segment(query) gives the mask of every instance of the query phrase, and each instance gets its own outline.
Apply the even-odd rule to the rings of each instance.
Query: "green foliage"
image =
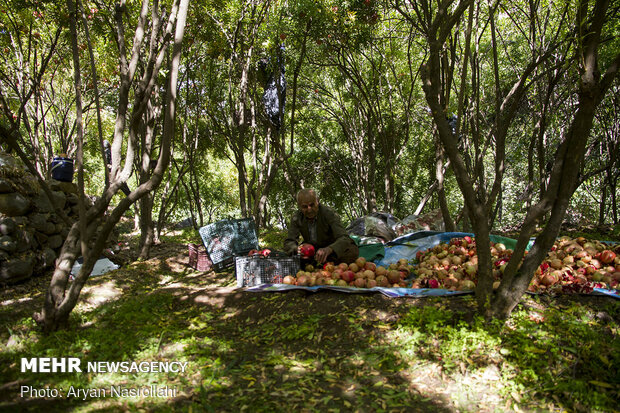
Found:
[[[255,201],[263,189],[257,178],[273,156],[276,173],[266,206],[267,226],[283,226],[290,211],[295,208],[290,193],[302,186],[318,188],[325,203],[335,207],[347,222],[369,212],[368,199],[376,198],[376,210],[390,209],[398,218],[411,214],[434,181],[435,158],[433,125],[424,101],[418,70],[428,49],[412,24],[385,2],[361,0],[339,1],[254,2],[268,8],[255,34],[246,31],[260,16],[249,12],[252,2],[211,1],[192,3],[188,21],[202,21],[201,25],[188,24],[184,44],[174,156],[175,162],[155,198],[154,214],[163,209],[169,224],[201,211],[206,221],[241,215],[239,175],[246,187],[248,203]],[[67,26],[69,19],[63,4],[10,0],[0,16],[0,46],[6,57],[0,65],[3,98],[13,114],[19,111],[28,83],[14,81],[36,71],[49,48],[57,28],[61,37],[39,82],[36,112],[29,103],[19,118],[25,149],[44,173],[54,154],[75,152],[73,71]],[[555,67],[554,80],[535,71],[508,135],[506,169],[501,196],[502,220],[495,223],[500,228],[518,226],[523,219],[526,196],[539,199],[540,187],[574,108],[577,74],[572,60],[574,42],[564,41],[544,68]],[[549,48],[555,31],[571,40],[575,6],[564,3],[534,3],[526,5],[500,1],[494,13],[498,36],[499,85],[490,69],[494,51],[488,23],[490,5],[476,5],[474,24],[480,95],[475,118],[484,141],[495,123],[496,97],[503,99],[534,54]],[[103,139],[113,134],[119,81],[115,35],[109,24],[114,20],[114,6],[86,2],[83,6],[93,45],[102,104]],[[276,151],[274,139],[267,145],[267,124],[262,101],[264,81],[257,62],[266,58],[275,69],[278,46],[284,45],[288,91],[283,134],[284,153]],[[87,193],[100,194],[105,181],[94,108],[94,80],[90,71],[85,33],[80,31],[79,42],[86,126],[85,161]],[[596,172],[603,162],[610,162],[617,144],[616,121],[617,99],[607,98],[596,121],[593,142],[584,166],[584,173]],[[568,215],[573,222],[589,223],[597,221],[601,202],[610,198],[611,184],[600,171],[577,190]],[[240,98],[239,75],[244,63],[249,62],[247,108],[257,113],[257,124],[249,126],[242,143],[233,122]],[[447,113],[455,113],[464,53],[464,34],[468,17],[467,12],[451,37],[456,66]],[[602,68],[614,58],[619,37],[617,19],[608,19],[603,30],[607,39],[600,53]],[[533,150],[531,184],[528,169],[530,145],[537,135],[535,113],[540,113],[546,98],[550,105],[543,142]],[[463,200],[450,169],[445,182],[447,200],[453,217],[461,211]],[[293,76],[298,69],[295,124],[291,125]],[[481,153],[485,170],[492,174],[495,160],[490,152]],[[131,3],[124,18],[135,23],[138,4]],[[530,15],[538,13],[549,24],[532,27]],[[181,178],[178,169],[190,164],[196,176]],[[471,140],[471,120],[462,124],[465,140]],[[609,201],[604,207],[604,222],[613,220]],[[552,80],[558,87],[547,97],[545,87]],[[437,197],[433,196],[424,212],[438,207]],[[171,189],[179,179],[184,181],[174,192],[165,192],[166,183]],[[471,84],[465,82],[465,99],[472,95]],[[473,159],[476,155],[467,144],[462,150]],[[242,163],[231,149],[239,145]],[[390,194],[385,181],[391,181],[395,192]],[[130,179],[130,187],[137,185],[135,172]],[[288,141],[294,126],[294,139]]]

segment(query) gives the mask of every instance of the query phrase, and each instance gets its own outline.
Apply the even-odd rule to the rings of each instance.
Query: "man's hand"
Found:
[[[322,248],[317,251],[315,257],[316,261],[320,263],[321,264],[325,263],[325,262],[328,257],[333,251],[334,250],[330,247],[324,247],[326,248]]]

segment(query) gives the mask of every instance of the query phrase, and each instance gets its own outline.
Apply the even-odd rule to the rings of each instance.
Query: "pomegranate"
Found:
[[[369,270],[374,272],[375,271],[377,267],[375,263],[371,262],[366,262],[364,266],[365,271],[366,270]]]
[[[376,277],[376,282],[378,286],[382,287],[386,287],[389,285],[388,280],[385,276],[381,275]]]
[[[463,291],[468,290],[474,290],[475,288],[475,284],[473,281],[469,280],[462,280],[459,284],[459,290]]]
[[[591,276],[591,280],[596,282],[600,282],[603,278],[603,273],[599,272],[601,271],[595,271]]]
[[[350,271],[354,272],[354,273],[359,271],[360,267],[355,263],[350,263],[348,267]]]
[[[308,258],[312,258],[315,254],[315,249],[313,245],[309,244],[303,244],[300,249],[300,253],[302,257],[308,259]]]
[[[475,274],[477,270],[477,266],[471,263],[472,262],[467,262],[466,264],[465,262],[464,268],[466,273],[471,276],[471,275]]]
[[[364,268],[364,267],[366,263],[366,259],[363,257],[358,257],[355,261],[355,262],[359,268]]]
[[[344,271],[341,276],[341,279],[348,283],[349,282],[353,281],[355,278],[355,274],[353,271],[349,270],[345,271]]]
[[[433,279],[429,279],[428,282],[429,289],[430,288],[439,288],[439,282],[437,280]]]
[[[553,285],[558,282],[558,277],[553,273],[548,273],[542,277],[541,282],[544,285],[548,287],[549,286]]]
[[[293,285],[296,283],[296,279],[292,276],[290,275],[288,275],[284,277],[283,282],[285,284]]]
[[[365,279],[363,278],[357,278],[354,283],[356,287],[361,288],[367,287],[366,286],[367,284]]]
[[[569,255],[564,258],[563,259],[563,263],[568,266],[569,266],[573,265],[575,261],[573,256],[571,255]]]
[[[400,281],[401,279],[401,274],[399,271],[395,270],[388,271],[387,278],[390,282],[391,283],[396,283]]]
[[[608,250],[604,250],[601,254],[600,259],[601,262],[605,264],[612,264],[616,258],[616,254],[612,251]]]

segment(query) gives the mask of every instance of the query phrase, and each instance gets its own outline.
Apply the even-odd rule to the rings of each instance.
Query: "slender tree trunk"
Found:
[[[436,153],[436,163],[435,174],[437,185],[438,200],[444,223],[445,230],[448,232],[455,232],[455,225],[450,213],[446,198],[444,187],[444,166],[443,157],[444,159],[443,151],[437,139],[435,139]]]
[[[599,202],[599,210],[598,225],[603,225],[605,221],[605,216],[607,204],[607,185],[603,184],[602,187],[601,194]]]

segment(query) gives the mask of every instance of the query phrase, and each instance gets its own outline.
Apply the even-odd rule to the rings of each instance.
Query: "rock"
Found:
[[[9,261],[2,262],[0,265],[0,281],[9,282],[16,282],[28,278],[32,276],[35,262],[33,254],[28,254],[22,257],[14,257]]]
[[[17,232],[13,234],[13,236],[17,245],[16,252],[21,253],[32,249],[36,249],[38,247],[38,243],[34,236],[34,231],[30,228],[26,228]]]
[[[72,182],[68,182],[60,181],[53,179],[47,181],[49,187],[54,191],[60,191],[67,194],[77,194],[78,188],[76,184]]]
[[[45,234],[37,231],[34,235],[40,245],[45,245],[47,242],[49,237]]]
[[[17,244],[13,238],[7,235],[0,237],[0,249],[4,251],[6,251],[10,253],[15,251],[17,248]]]
[[[0,193],[6,193],[13,192],[14,190],[11,185],[10,182],[3,178],[0,178]]]
[[[57,229],[56,225],[50,222],[47,222],[43,231],[42,232],[47,235],[51,235],[56,234],[59,232]]]
[[[7,217],[1,220],[0,221],[0,234],[3,235],[8,235],[12,233],[15,230],[16,226],[15,220],[12,218]]]
[[[45,230],[49,220],[50,214],[35,213],[30,215],[29,218],[30,223],[32,227],[36,230],[40,232],[44,232],[45,234]]]
[[[60,235],[56,234],[49,237],[47,243],[48,243],[48,247],[55,250],[56,249],[62,246],[64,242],[64,238]]]
[[[78,204],[78,198],[77,194],[73,193],[68,193],[67,196],[67,204],[73,206]]]
[[[0,194],[0,212],[8,216],[19,216],[24,215],[30,210],[31,206],[31,201],[18,193],[14,192],[12,193],[8,193]]]
[[[52,191],[54,204],[60,209],[64,209],[64,208],[66,204],[66,196],[64,192],[60,191]]]
[[[43,270],[53,265],[54,265],[57,255],[51,248],[44,248],[39,257],[39,270]]]
[[[26,169],[22,162],[18,159],[0,150],[0,168],[3,169],[11,170],[13,169],[22,171]]]
[[[47,196],[42,190],[40,193],[33,197],[33,201],[35,209],[40,212],[45,213],[54,212],[54,209]],[[52,197],[55,205],[61,209],[64,209],[66,201],[66,197],[65,194],[59,191],[52,191]]]

